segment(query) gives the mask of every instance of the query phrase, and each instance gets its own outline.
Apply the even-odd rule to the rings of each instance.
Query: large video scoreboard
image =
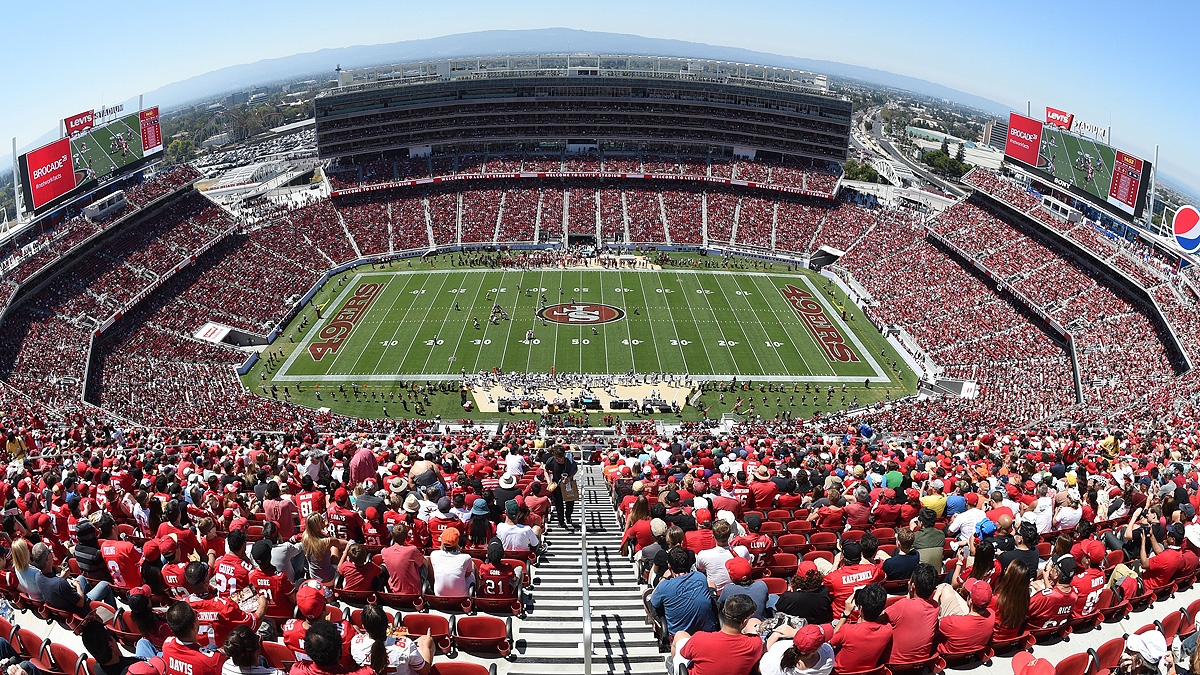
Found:
[[[1055,115],[1066,115],[1048,108],[1047,122],[1010,112],[1009,132],[1005,150],[1006,159],[1048,182],[1122,218],[1141,216],[1145,205],[1152,163],[1107,145],[1067,131]]]
[[[26,210],[35,214],[39,214],[160,158],[163,151],[158,108],[154,107],[124,116],[100,126],[92,126],[93,114],[89,112],[67,118],[64,122],[70,135],[20,156],[18,162],[22,193]]]

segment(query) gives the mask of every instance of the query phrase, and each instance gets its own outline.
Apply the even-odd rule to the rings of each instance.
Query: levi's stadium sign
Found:
[[[1070,130],[1074,120],[1074,115],[1054,108],[1046,107],[1046,123]]]

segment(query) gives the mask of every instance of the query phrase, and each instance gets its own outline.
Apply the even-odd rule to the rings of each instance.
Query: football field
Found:
[[[843,317],[841,305],[824,290],[826,278],[807,272],[740,271],[699,269],[553,269],[539,270],[459,268],[411,271],[376,271],[360,268],[321,301],[321,318],[285,340],[291,352],[269,379],[281,383],[394,382],[398,380],[444,380],[485,370],[602,374],[630,372],[688,374],[701,379],[750,379],[790,382],[873,384],[899,380],[880,353],[880,335],[852,305]]]

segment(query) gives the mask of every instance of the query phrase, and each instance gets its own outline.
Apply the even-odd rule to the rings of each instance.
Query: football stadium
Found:
[[[312,101],[312,122],[270,130],[254,158],[214,165],[166,159],[153,107],[31,149],[14,160],[21,217],[0,250],[0,423],[6,456],[0,656],[27,675],[243,675],[633,673],[764,675],[899,675],[967,671],[1022,675],[1197,673],[1200,474],[1197,459],[1200,329],[1193,251],[1148,230],[1155,165],[1056,121],[1012,113],[998,167],[976,166],[947,188],[853,180],[842,165],[865,146],[863,112],[823,74],[781,67],[675,56],[552,53],[429,59],[338,71]],[[310,134],[294,148],[279,138]]]

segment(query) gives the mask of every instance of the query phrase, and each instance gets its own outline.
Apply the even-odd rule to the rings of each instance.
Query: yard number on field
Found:
[[[629,339],[622,340],[622,344],[627,345],[640,345],[643,341],[636,339],[631,340]]]
[[[492,341],[489,339],[476,339],[471,342],[475,345],[490,345]]]

